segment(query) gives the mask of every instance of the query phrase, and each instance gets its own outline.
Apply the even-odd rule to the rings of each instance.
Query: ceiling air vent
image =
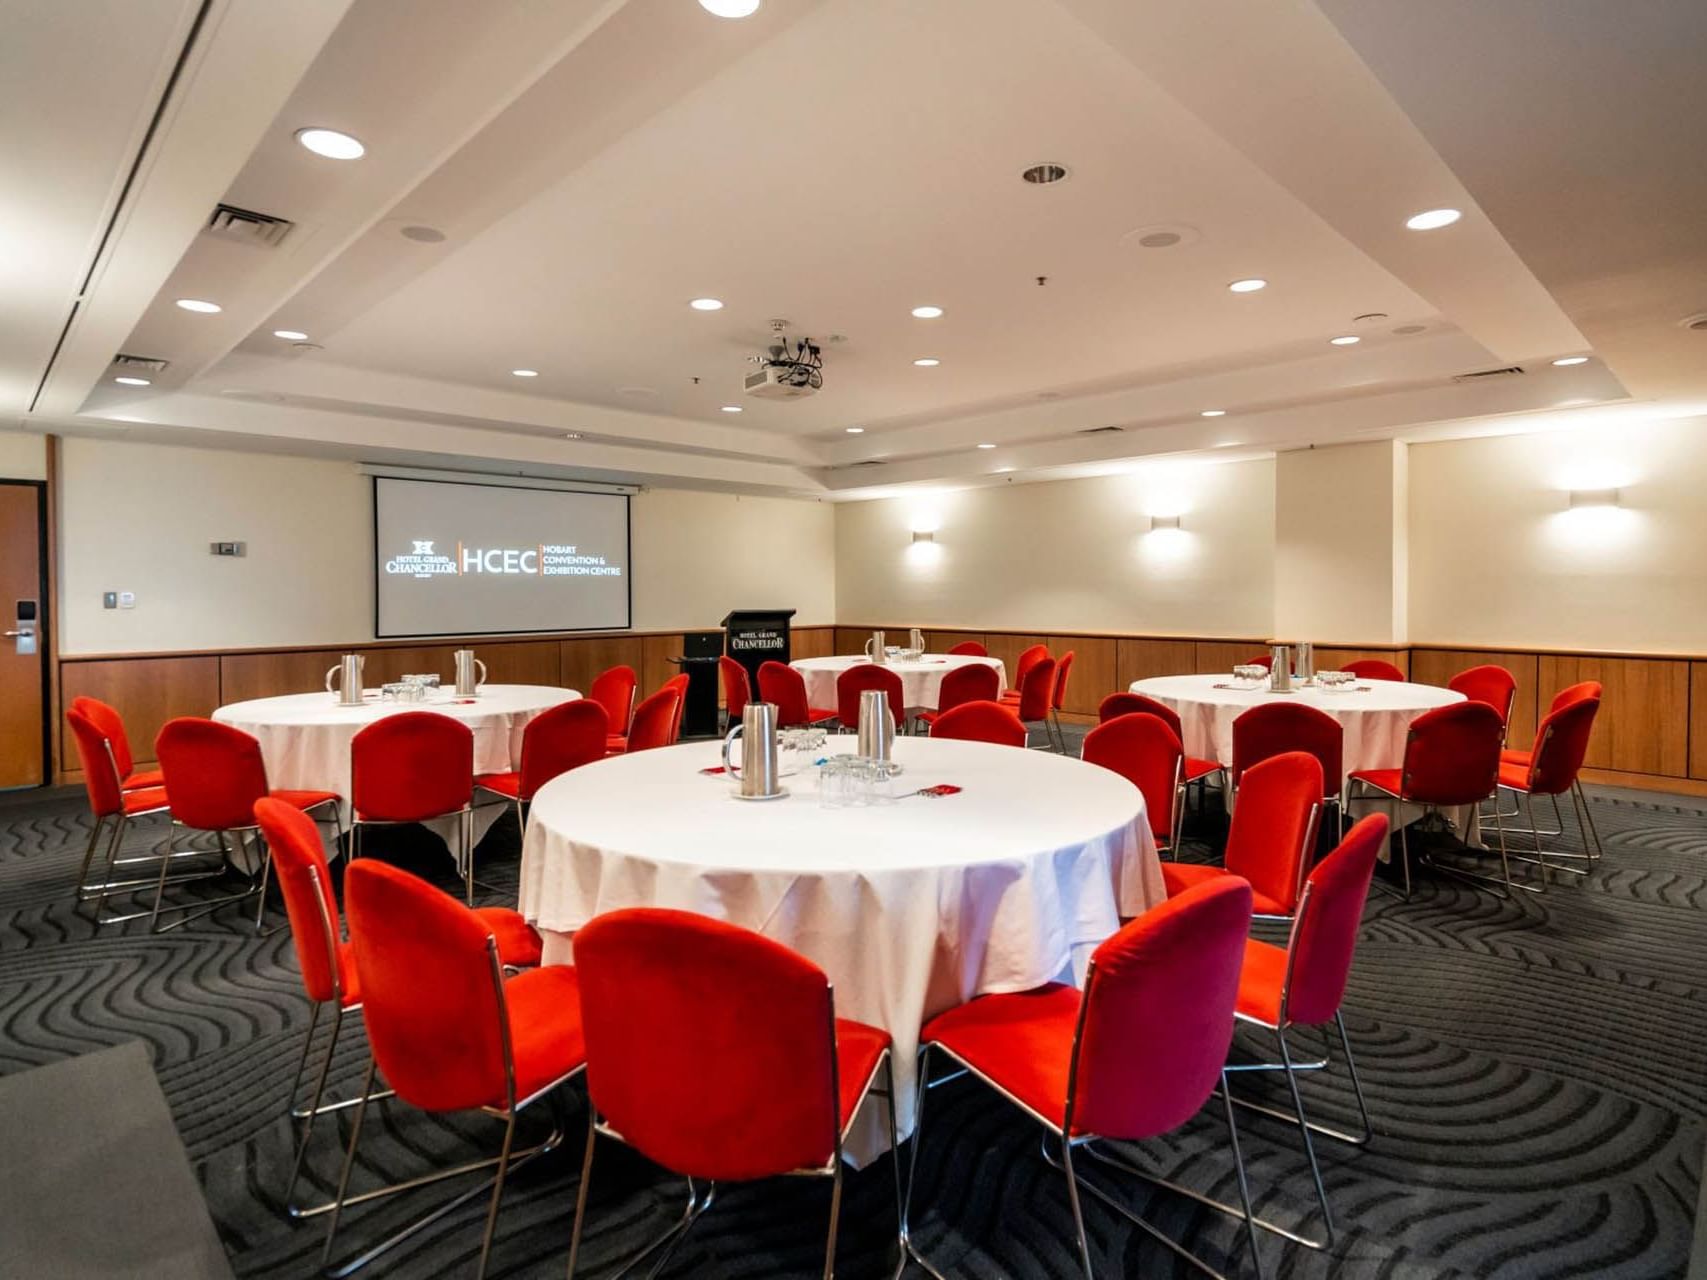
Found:
[[[1108,425],[1079,430],[1076,434],[1087,435],[1094,435],[1114,433],[1122,433],[1124,428],[1117,425]]]
[[[1524,369],[1519,366],[1510,366],[1501,368],[1473,372],[1453,376],[1453,382],[1464,383],[1489,378],[1512,376],[1524,374]]]
[[[164,359],[143,357],[129,354],[120,353],[113,359],[113,366],[134,373],[146,372],[159,374],[164,371],[170,363]]]
[[[208,234],[258,247],[276,248],[296,225],[289,220],[220,203],[215,209],[206,228]]]

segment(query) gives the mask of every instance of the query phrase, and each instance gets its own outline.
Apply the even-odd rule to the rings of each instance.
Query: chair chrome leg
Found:
[[[898,1237],[898,1258],[892,1280],[899,1280],[906,1268],[908,1257],[905,1234],[903,1195],[903,1186],[900,1168],[901,1160],[897,1116],[897,1088],[892,1050],[885,1062],[885,1112],[887,1118],[892,1170],[897,1211]]]
[[[321,1254],[321,1267],[328,1267],[336,1231],[346,1197],[360,1135],[377,1069],[376,1060],[370,1055],[362,1086],[361,1101],[357,1107],[330,1214]]]
[[[320,1015],[324,1002],[314,1001],[311,1005],[310,1021],[287,1098],[287,1112],[293,1120],[301,1117],[303,1113],[299,1113],[296,1103],[307,1061],[310,1056]]]
[[[1603,849],[1597,826],[1593,818],[1588,799],[1579,778],[1573,781],[1573,788],[1577,799],[1581,806],[1582,818],[1585,824],[1585,828],[1591,837],[1594,857],[1597,861],[1603,854]]]
[[[497,1220],[514,1140],[516,1117],[512,1109],[507,1118],[505,1133],[501,1148],[498,1168],[492,1180],[492,1193],[487,1213],[476,1280],[485,1280]]]
[[[474,904],[474,889],[472,831],[472,810],[465,809],[459,817],[460,842],[465,876],[466,904],[472,908]]]
[[[597,1133],[597,1115],[589,1100],[588,1107],[588,1125],[579,1185],[577,1191],[576,1204],[567,1274],[568,1280],[573,1280],[576,1270],[580,1245],[584,1226]]]
[[[157,923],[161,909],[170,861],[169,857],[161,859],[161,869],[153,905],[149,915],[148,933],[157,932]],[[169,855],[174,843],[174,836],[178,825],[175,820],[170,823],[168,831],[167,850]]]
[[[1408,825],[1401,822],[1399,826],[1399,831],[1401,850],[1401,861],[1404,887],[1403,896],[1405,900],[1409,901],[1412,895],[1412,887],[1409,855],[1408,850]]]
[[[87,883],[89,870],[102,831],[107,820],[105,815],[96,818],[91,830],[85,853],[79,871],[77,883],[77,901],[82,901]]]
[[[294,1219],[305,1215],[294,1201],[294,1191],[304,1166],[316,1118],[324,1092],[341,1028],[343,1010],[341,1006],[335,1006],[329,1040],[317,1074],[313,1091],[306,1114],[284,1199],[287,1215]],[[320,1002],[315,1002],[303,1056],[305,1062],[312,1041],[321,1006]],[[296,1088],[293,1084],[291,1099],[294,1104]],[[298,1074],[300,1079],[301,1066],[299,1062]]]
[[[1075,1239],[1080,1260],[1084,1269],[1086,1280],[1096,1280],[1090,1257],[1088,1239],[1084,1223],[1078,1189],[1079,1184],[1072,1164],[1072,1144],[1068,1133],[1062,1132],[1060,1136],[1061,1142],[1062,1165],[1066,1179],[1075,1232]]]
[[[900,1239],[903,1247],[902,1266],[897,1272],[898,1277],[909,1259],[918,1263],[936,1280],[948,1280],[914,1245],[910,1237],[910,1210],[912,1190],[916,1182],[919,1151],[922,1144],[924,1107],[928,1090],[930,1058],[933,1045],[922,1046],[917,1065],[917,1081],[913,1131],[906,1186],[900,1207]]]
[[[261,936],[266,899],[266,892],[270,881],[271,859],[271,849],[257,831],[256,838],[261,850],[261,873],[259,885],[256,893],[257,903],[254,924],[256,935]],[[238,842],[243,850],[246,862],[250,856],[247,836],[242,833],[236,833]]]
[[[831,1199],[823,1274],[823,1280],[834,1280],[836,1250],[843,1185],[843,1161],[836,1157],[832,1178]]]
[[[1265,1276],[1256,1233],[1257,1225],[1253,1211],[1247,1175],[1239,1142],[1232,1102],[1232,1095],[1227,1073],[1222,1072],[1223,1111],[1236,1172],[1241,1204],[1245,1219],[1245,1230],[1254,1273],[1259,1280]]]
[[[1332,1246],[1335,1233],[1325,1186],[1315,1151],[1295,1072],[1292,1067],[1290,1053],[1284,1029],[1280,1029],[1276,1032],[1285,1071],[1284,1072],[1298,1118],[1298,1127],[1323,1215],[1325,1232],[1324,1246]]]

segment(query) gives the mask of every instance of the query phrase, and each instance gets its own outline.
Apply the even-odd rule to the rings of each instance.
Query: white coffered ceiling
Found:
[[[1663,413],[1707,397],[1707,339],[1676,324],[1707,305],[1700,219],[1707,172],[1689,155],[1689,121],[1706,117],[1707,6],[1675,0],[1611,7],[1594,0],[1319,0],[769,0],[747,21],[717,20],[692,0],[587,0],[469,5],[463,0],[133,0],[127,3],[29,4],[6,44],[0,153],[30,179],[0,195],[10,287],[0,305],[0,412],[37,429],[826,496],[858,496],[878,486],[1069,474],[1159,453],[1253,451],[1381,435],[1425,437],[1639,398]],[[744,398],[740,383],[776,318],[824,346],[824,391],[792,403]],[[277,248],[238,243],[202,231],[217,201],[294,222]],[[356,162],[316,157],[293,140],[308,125],[349,131],[368,148]],[[145,389],[112,383],[118,351],[170,361]],[[1404,218],[1443,205],[1465,212],[1454,227],[1420,234]],[[1019,172],[1045,160],[1069,167],[1068,181],[1032,187]],[[214,316],[176,308],[179,297],[219,302]],[[1462,383],[1454,376],[1509,366],[1524,372]],[[271,336],[275,328],[307,332],[311,350]],[[1180,237],[1168,248],[1137,243],[1156,228]],[[1270,285],[1240,296],[1225,286],[1250,276]]]

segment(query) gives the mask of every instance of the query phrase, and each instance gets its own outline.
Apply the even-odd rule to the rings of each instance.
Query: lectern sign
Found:
[[[725,631],[725,653],[746,668],[753,691],[757,695],[757,675],[759,667],[766,661],[789,662],[791,653],[790,622],[795,609],[734,610],[723,619]]]

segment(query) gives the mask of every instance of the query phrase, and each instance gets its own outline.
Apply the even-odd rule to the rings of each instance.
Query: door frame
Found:
[[[42,480],[0,478],[0,485],[26,487],[36,490],[38,563],[37,620],[38,653],[41,673],[41,774],[37,782],[3,790],[14,792],[50,786],[57,775],[57,763],[53,757],[53,741],[52,726],[54,717],[52,667],[53,646],[48,642],[54,625],[49,589],[51,575],[48,508],[48,481]]]

